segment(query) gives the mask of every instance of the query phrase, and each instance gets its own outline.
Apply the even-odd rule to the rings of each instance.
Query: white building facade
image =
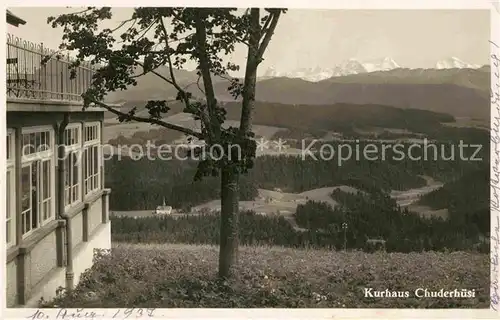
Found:
[[[109,190],[104,187],[104,165],[101,152],[104,110],[95,108],[82,111],[81,93],[88,87],[94,71],[88,67],[79,67],[76,79],[69,79],[68,60],[52,58],[45,66],[41,61],[47,49],[8,34],[7,45],[7,122],[6,155],[7,165],[5,178],[7,189],[6,197],[5,232],[7,252],[6,273],[7,307],[35,306],[41,297],[48,300],[54,297],[59,287],[72,288],[78,283],[81,274],[91,266],[95,249],[111,249],[111,232],[109,218]],[[7,23],[23,24],[22,20],[7,12]]]

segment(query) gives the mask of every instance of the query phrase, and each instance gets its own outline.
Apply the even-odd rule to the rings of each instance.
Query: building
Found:
[[[51,57],[47,64],[41,63],[48,51],[42,46],[15,37],[9,34],[7,40],[7,92],[6,183],[7,187],[6,202],[6,294],[8,307],[27,306],[36,306],[41,297],[48,300],[54,297],[58,288],[73,288],[78,282],[82,273],[91,266],[95,249],[109,249],[111,245],[111,232],[109,218],[109,190],[104,188],[104,169],[101,151],[104,109],[89,108],[82,112],[81,94],[87,88],[94,70],[85,66],[78,67],[76,80],[68,79],[68,60]],[[7,23],[17,26],[24,24],[23,20],[7,11]],[[50,81],[45,78],[47,65],[56,72],[48,72]]]
[[[171,214],[172,208],[171,206],[166,206],[165,200],[163,197],[163,203],[161,206],[157,206],[157,207],[154,212],[154,214],[159,215],[169,215]]]
[[[7,23],[16,27],[19,27],[19,25],[23,25],[26,24],[26,21],[25,21],[12,13],[10,10],[7,10],[6,15]]]

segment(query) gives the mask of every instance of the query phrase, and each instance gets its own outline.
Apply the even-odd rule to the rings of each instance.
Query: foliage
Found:
[[[489,304],[489,255],[462,252],[446,253],[427,252],[423,253],[399,254],[351,252],[339,252],[320,250],[306,250],[260,247],[242,247],[240,251],[240,263],[236,267],[235,278],[229,281],[220,281],[215,274],[218,262],[217,247],[177,245],[131,245],[117,244],[109,256],[98,254],[96,264],[83,275],[77,289],[42,306],[47,307],[86,308],[113,308],[132,305],[137,308],[267,308],[271,307],[292,308],[487,308]],[[421,299],[413,297],[413,291],[418,288],[428,288],[432,290],[461,288],[475,290],[475,298],[435,298]],[[412,295],[408,298],[365,298],[363,290],[372,287],[376,290],[408,290]]]
[[[207,176],[221,176],[222,214],[221,227],[220,277],[228,277],[237,252],[238,221],[234,219],[233,209],[237,211],[238,193],[233,191],[238,185],[238,177],[252,168],[256,145],[251,127],[251,119],[258,65],[262,62],[266,49],[272,38],[280,16],[287,9],[275,8],[266,8],[262,17],[260,8],[250,8],[241,13],[235,8],[159,7],[135,7],[131,17],[115,29],[98,30],[100,22],[112,18],[111,7],[97,8],[90,7],[80,12],[47,18],[53,27],[62,26],[64,31],[62,49],[78,50],[76,61],[71,64],[73,78],[76,66],[89,57],[91,65],[101,65],[92,78],[91,86],[82,95],[85,108],[98,106],[118,115],[119,121],[139,121],[159,125],[205,141],[209,147],[216,146],[222,149],[210,149],[198,162],[194,180],[198,181]],[[143,107],[149,114],[149,118],[137,117],[135,107],[126,114],[117,110],[102,102],[108,92],[125,89],[129,86],[138,84],[135,78],[151,73],[176,89],[175,100],[184,103],[183,111],[192,115],[194,119],[200,121],[201,127],[198,131],[163,121],[164,115],[170,111],[169,101],[149,99]],[[235,78],[230,79],[228,91],[233,98],[243,97],[240,128],[222,126],[226,118],[226,111],[216,99],[212,76],[227,77],[229,72],[238,70],[239,66],[223,60],[234,52],[237,44],[246,44],[248,48],[245,69],[245,78],[242,84]],[[182,69],[188,59],[195,61],[198,78],[197,85],[203,79],[203,99],[195,99],[192,94],[180,86],[174,74],[174,68]],[[120,35],[121,41],[117,42],[114,33],[128,22],[133,24]],[[165,77],[154,70],[167,64],[170,77]],[[232,154],[232,146],[238,146],[239,156]],[[138,66],[143,69],[137,73]]]
[[[260,18],[259,9],[248,10],[242,13],[233,8],[134,7],[132,16],[113,29],[101,28],[102,23],[112,18],[111,7],[89,7],[82,11],[48,18],[47,22],[55,28],[62,27],[64,32],[61,49],[77,51],[76,59],[70,66],[72,78],[76,77],[76,67],[86,60],[98,68],[89,89],[83,93],[84,107],[100,106],[117,115],[120,121],[138,121],[154,124],[205,140],[210,145],[239,145],[242,152],[240,157],[231,157],[227,154],[208,156],[198,163],[198,170],[194,178],[198,180],[205,176],[217,176],[220,168],[244,174],[251,167],[255,152],[255,142],[250,139],[254,135],[244,128],[239,131],[234,127],[225,128],[221,126],[225,119],[226,112],[215,99],[212,76],[224,77],[230,80],[229,92],[236,99],[242,93],[244,98],[255,93],[249,91],[253,85],[246,80],[242,85],[238,79],[229,77],[228,72],[239,70],[239,66],[227,61],[227,57],[233,53],[237,44],[244,43],[256,54],[248,57],[246,70],[255,73],[273,33],[280,15],[285,9],[264,9],[265,14]],[[139,108],[133,107],[126,114],[102,102],[108,93],[137,85],[137,79],[147,74],[154,74],[168,86],[176,88],[176,97],[174,101],[148,99],[141,108],[148,112],[148,117],[136,116]],[[175,76],[174,69],[182,69],[189,59],[197,64],[198,85],[205,99],[195,99],[190,92],[180,86]],[[171,110],[170,103],[180,100],[184,105],[183,111],[192,114],[194,118],[201,121],[201,132],[166,122],[161,119]],[[169,76],[164,76],[156,71],[162,66],[168,66]],[[199,86],[202,79],[204,90]]]
[[[220,231],[217,227],[220,223],[220,215],[210,214],[203,214],[183,217],[151,217],[136,219],[128,217],[115,217],[111,218],[112,224],[112,240],[119,242],[146,243],[162,243],[166,242],[173,243],[204,244],[219,244],[220,236]],[[295,243],[298,243],[296,234],[288,222],[282,217],[271,217],[259,216],[252,212],[240,212],[239,220],[240,226],[239,240],[241,244],[250,245],[277,245],[284,246]]]
[[[439,218],[427,219],[399,208],[392,200],[382,193],[375,195],[352,194],[336,191],[332,196],[343,205],[334,209],[325,203],[309,201],[304,205],[299,205],[295,214],[296,223],[306,230],[297,230],[282,216],[262,216],[250,211],[240,212],[240,243],[244,245],[263,245],[293,247],[335,248],[340,249],[344,247],[344,235],[347,248],[369,251],[366,239],[386,239],[386,250],[390,252],[437,251],[478,250],[482,252],[489,252],[488,244],[481,242],[477,228],[469,224],[464,224],[456,219],[444,220]],[[177,243],[200,244],[219,244],[220,233],[217,227],[220,222],[220,214],[188,215],[181,217],[145,217],[136,219],[129,217],[112,217],[112,240],[120,242],[143,243]],[[342,225],[345,221],[348,227],[344,234]]]
[[[342,205],[329,211],[330,220],[337,219],[336,221],[327,221],[327,223],[337,223],[344,222],[348,224],[347,237],[347,245],[353,247],[363,249],[366,239],[381,239],[386,240],[386,250],[391,251],[405,252],[427,250],[460,250],[476,248],[485,252],[489,250],[487,244],[482,242],[480,232],[475,224],[465,224],[462,219],[452,216],[445,220],[437,217],[422,218],[415,214],[409,212],[407,208],[402,209],[387,195],[383,193],[367,194],[352,194],[339,191],[335,191],[331,196]],[[316,210],[312,209],[301,211],[309,212],[309,220],[316,221],[321,218]]]
[[[436,209],[448,208],[450,214],[453,219],[458,220],[463,224],[468,225],[475,225],[479,231],[485,234],[490,232],[490,204],[489,199],[490,187],[487,182],[490,178],[490,167],[484,167],[466,174],[462,177],[446,184],[443,187],[424,196],[420,199],[420,203]]]

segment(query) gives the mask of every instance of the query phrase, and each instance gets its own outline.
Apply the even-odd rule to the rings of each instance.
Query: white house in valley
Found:
[[[159,215],[170,215],[172,211],[172,207],[171,206],[167,206],[165,202],[165,200],[163,197],[163,203],[161,206],[157,206],[157,207],[154,212],[154,214]]]
[[[7,115],[6,160],[7,164],[5,177],[6,185],[5,236],[7,249],[6,264],[6,303],[8,307],[35,306],[42,296],[46,301],[53,297],[59,287],[72,288],[78,283],[81,273],[91,266],[95,249],[109,249],[111,245],[111,234],[108,205],[110,190],[104,188],[104,169],[101,151],[104,110],[92,107],[83,112],[81,94],[89,86],[94,70],[88,66],[79,66],[76,79],[69,78],[68,60],[52,57],[45,65],[41,59],[52,52],[40,45],[7,34],[7,72],[6,103]],[[16,27],[26,23],[7,10],[7,23]]]

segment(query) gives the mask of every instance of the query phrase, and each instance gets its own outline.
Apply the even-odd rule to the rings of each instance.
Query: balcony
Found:
[[[49,102],[52,101],[62,103],[68,102],[72,104],[82,102],[81,94],[85,92],[88,88],[96,69],[89,64],[83,64],[76,69],[76,78],[70,79],[71,72],[69,68],[72,61],[69,56],[60,56],[56,51],[45,48],[42,44],[38,44],[24,40],[11,34],[7,34],[7,62],[6,66],[7,90],[7,101],[26,100],[32,100]]]

